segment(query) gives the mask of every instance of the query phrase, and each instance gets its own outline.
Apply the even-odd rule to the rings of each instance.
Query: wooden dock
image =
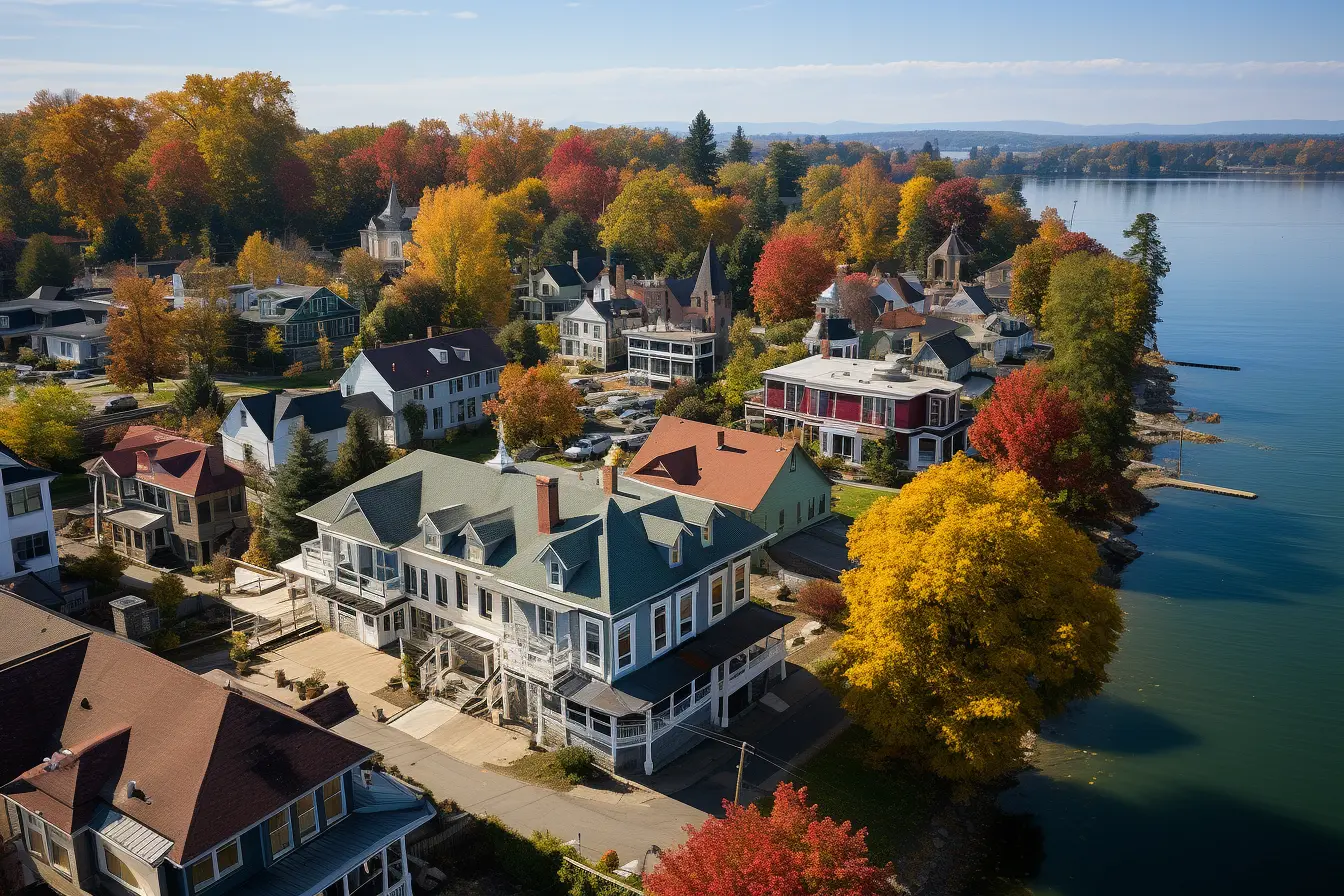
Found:
[[[1166,361],[1168,365],[1174,366],[1207,369],[1233,371],[1240,371],[1241,367],[1237,366],[1202,363],[1175,361]]]
[[[1157,476],[1145,476],[1137,483],[1140,488],[1172,487],[1251,500],[1257,499],[1258,495],[1253,492],[1179,479]]]

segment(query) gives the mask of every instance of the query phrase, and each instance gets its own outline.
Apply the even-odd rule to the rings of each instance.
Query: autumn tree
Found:
[[[389,462],[389,447],[381,439],[378,425],[361,409],[354,409],[347,419],[345,438],[338,448],[337,458],[332,471],[336,487],[345,487],[379,470]]]
[[[506,255],[511,258],[521,258],[534,246],[551,208],[551,200],[545,182],[537,178],[527,178],[506,192],[490,198],[490,204]]]
[[[870,299],[874,294],[874,288],[871,277],[867,274],[855,272],[847,275],[837,282],[837,301],[841,315],[850,320],[856,332],[862,333],[870,331],[876,322],[877,312]]]
[[[801,202],[801,212],[806,219],[824,232],[839,234],[844,211],[843,168],[835,163],[813,166],[798,182],[802,191]]]
[[[289,557],[298,553],[302,543],[316,536],[315,524],[298,516],[301,511],[330,494],[334,489],[330,464],[327,459],[325,443],[314,440],[307,427],[301,427],[294,433],[287,459],[276,468],[273,487],[266,496],[264,504],[265,526],[274,550],[273,556]]]
[[[512,362],[501,371],[497,396],[484,404],[484,410],[497,418],[502,426],[506,442],[512,448],[520,448],[530,443],[562,447],[564,442],[582,432],[583,418],[576,408],[583,401],[580,393],[567,383],[563,367],[553,363],[526,368]]]
[[[30,170],[50,170],[54,177],[54,196],[61,206],[72,213],[79,228],[90,235],[99,234],[105,222],[125,210],[125,188],[117,169],[137,149],[144,134],[139,102],[133,99],[85,95],[72,104],[42,119],[31,145],[32,153],[41,157],[30,165]]]
[[[46,234],[38,233],[29,238],[17,262],[16,271],[17,288],[20,295],[27,296],[43,285],[68,287],[72,281],[72,267],[69,255]]]
[[[564,211],[576,214],[587,221],[595,221],[605,208],[615,197],[620,188],[619,173],[614,167],[604,165],[586,136],[577,134],[557,144],[542,175],[555,206]]]
[[[304,253],[283,247],[279,242],[267,239],[259,232],[255,232],[246,239],[235,264],[240,278],[261,288],[279,282],[303,285],[319,285],[327,281],[326,273],[310,261]]]
[[[1055,251],[1052,243],[1039,237],[1029,243],[1017,247],[1013,255],[1013,273],[1010,289],[1009,308],[1015,314],[1034,324],[1039,324],[1041,307],[1049,286],[1051,270],[1055,260]]]
[[[531,367],[546,361],[549,353],[539,340],[536,325],[529,321],[519,318],[511,321],[499,330],[494,339],[509,363],[519,364],[525,367]]]
[[[634,260],[640,271],[651,274],[661,271],[668,256],[693,250],[699,224],[699,216],[692,201],[673,172],[648,170],[634,176],[598,220],[601,226],[600,241],[604,247],[625,252]]]
[[[353,247],[341,253],[341,274],[349,290],[349,297],[364,314],[370,314],[377,302],[384,270],[381,262],[359,247]]]
[[[465,156],[468,181],[490,193],[500,193],[508,190],[524,179],[541,175],[551,150],[551,137],[540,121],[516,117],[510,113],[492,110],[459,117],[461,149]]]
[[[361,326],[360,340],[368,346],[423,337],[431,326],[439,326],[450,294],[438,280],[418,271],[409,271],[392,285],[383,289],[382,296],[371,314],[364,316]]]
[[[84,446],[75,425],[89,415],[90,409],[86,399],[58,382],[28,390],[21,387],[15,390],[13,403],[0,407],[0,441],[24,459],[39,465],[49,465],[77,456]]]
[[[718,195],[707,197],[696,197],[692,201],[699,217],[699,226],[697,244],[706,244],[712,239],[718,246],[730,246],[744,225],[743,216],[744,199],[733,196]]]
[[[767,346],[751,332],[755,322],[748,316],[739,314],[734,320],[729,332],[730,355],[713,387],[714,392],[722,399],[725,407],[734,419],[740,418],[747,393],[762,386],[762,376],[765,371],[806,357],[806,347],[799,341],[784,346],[774,345]]]
[[[739,124],[731,140],[725,159],[727,163],[745,163],[750,162],[753,149],[753,145],[750,139],[745,135],[743,127]]]
[[[833,280],[835,269],[823,246],[820,236],[814,233],[806,232],[790,235],[776,236],[765,244],[760,260],[755,268],[751,292],[756,312],[765,324],[810,316],[817,297]]]
[[[230,346],[230,336],[234,326],[234,316],[227,307],[215,300],[186,301],[181,309],[172,313],[178,327],[177,332],[178,344],[187,363],[202,366],[210,375],[225,366]]]
[[[869,157],[844,172],[841,226],[846,254],[852,261],[865,268],[891,254],[898,230],[898,214],[900,191],[877,167],[872,158]]]
[[[947,181],[936,186],[927,198],[928,208],[941,232],[946,233],[955,225],[963,239],[972,244],[978,244],[989,213],[989,208],[980,192],[978,180],[967,177]]]
[[[785,780],[777,785],[768,816],[755,804],[742,807],[723,800],[724,818],[709,817],[698,829],[688,824],[686,843],[663,852],[658,866],[644,878],[644,888],[655,896],[875,896],[896,893],[890,882],[895,871],[889,866],[874,866],[869,859],[865,829],[853,830],[852,823],[821,816],[817,806],[807,801],[807,788],[796,788]]]
[[[179,319],[169,308],[169,303],[163,284],[152,280],[133,276],[122,276],[113,283],[113,307],[109,314],[106,331],[109,342],[106,368],[108,379],[119,388],[131,391],[144,385],[152,396],[155,383],[180,372],[182,360],[178,339]]]
[[[1092,580],[1100,561],[1091,542],[1055,514],[1039,484],[1021,472],[1001,472],[960,455],[919,475],[895,496],[878,500],[849,530],[850,557],[859,565],[840,577],[849,602],[848,629],[835,644],[846,710],[886,748],[916,758],[940,776],[960,781],[986,781],[1022,767],[1022,739],[1073,699],[1094,695],[1107,680],[1106,669],[1122,628],[1122,616],[1113,591]]]
[[[1078,440],[1082,425],[1082,410],[1078,402],[1072,399],[1067,388],[1049,383],[1045,366],[1033,364],[997,380],[989,401],[978,414],[968,433],[971,445],[999,471],[1018,471],[1026,474],[1040,484],[1046,495],[1063,506],[1075,509],[1091,498],[1090,459],[1079,447]]]
[[[682,166],[690,180],[697,184],[712,186],[716,180],[716,174],[723,161],[722,155],[718,151],[712,123],[702,109],[690,123],[686,139],[682,146]]]
[[[507,319],[511,303],[513,278],[489,198],[479,186],[445,186],[426,191],[413,226],[414,243],[407,246],[406,253],[410,261],[408,274],[423,277],[437,284],[443,292],[438,321],[454,326],[502,325]]]
[[[148,190],[163,212],[165,225],[171,234],[182,237],[196,232],[207,222],[210,198],[210,171],[194,142],[183,138],[162,143],[150,156],[151,175],[147,184]]]

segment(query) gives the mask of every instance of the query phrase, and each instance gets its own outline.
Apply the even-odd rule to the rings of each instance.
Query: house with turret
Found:
[[[406,245],[413,241],[412,224],[419,212],[419,206],[405,206],[400,202],[395,181],[390,186],[388,200],[383,210],[369,220],[368,225],[360,231],[360,246],[373,257],[381,261],[387,270],[398,273],[405,269],[406,261],[404,250]]]
[[[732,323],[732,289],[712,239],[707,246],[696,276],[692,278],[657,278],[627,286],[628,294],[642,302],[648,323],[643,327],[625,330],[627,366],[633,377],[641,377],[654,384],[667,385],[678,379],[707,380],[726,362],[729,353],[728,336]]]

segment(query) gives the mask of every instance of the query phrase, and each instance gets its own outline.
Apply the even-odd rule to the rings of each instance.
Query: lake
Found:
[[[1162,506],[1140,519],[1134,539],[1145,554],[1124,573],[1126,628],[1103,694],[1047,724],[1036,766],[1000,803],[1007,812],[1030,813],[1042,836],[1043,855],[1029,884],[1036,894],[1220,894],[1344,892],[1344,402],[1340,388],[1344,309],[1339,269],[1344,253],[1344,180],[1244,178],[1176,180],[1027,180],[1023,190],[1034,215],[1052,205],[1081,229],[1120,253],[1128,243],[1121,233],[1139,212],[1154,212],[1172,264],[1165,290],[1158,344],[1168,359],[1241,366],[1240,373],[1174,367],[1178,404],[1223,415],[1219,425],[1195,426],[1223,437],[1223,445],[1184,445],[1184,478],[1258,492],[1256,502],[1163,488],[1151,494]],[[1173,444],[1159,449],[1159,458],[1175,456]]]

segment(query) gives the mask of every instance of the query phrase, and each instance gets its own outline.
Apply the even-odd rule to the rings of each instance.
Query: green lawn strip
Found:
[[[570,791],[573,787],[560,767],[553,752],[529,752],[508,765],[485,764],[484,768],[536,785],[561,792]]]
[[[74,500],[90,498],[89,481],[88,475],[81,471],[62,473],[50,485],[51,498],[53,505]]]
[[[891,496],[888,492],[855,486],[835,485],[832,490],[835,499],[834,512],[856,519],[864,513],[876,501],[881,498]]]
[[[871,859],[876,863],[893,861],[909,849],[928,825],[935,811],[948,797],[948,786],[936,778],[898,761],[874,761],[872,736],[855,723],[803,766],[801,775],[794,777],[795,784],[808,786],[808,800],[819,805],[821,814],[842,822],[849,819],[855,829],[868,828],[867,841]]]
[[[258,379],[249,379],[238,385],[259,390],[288,389],[328,389],[332,381],[339,379],[342,371],[337,369],[327,370],[308,370],[296,377],[277,376]]]
[[[427,447],[438,453],[461,458],[480,463],[492,458],[497,450],[498,440],[495,430],[486,425],[473,432],[458,430],[456,436],[449,440],[431,440]]]

